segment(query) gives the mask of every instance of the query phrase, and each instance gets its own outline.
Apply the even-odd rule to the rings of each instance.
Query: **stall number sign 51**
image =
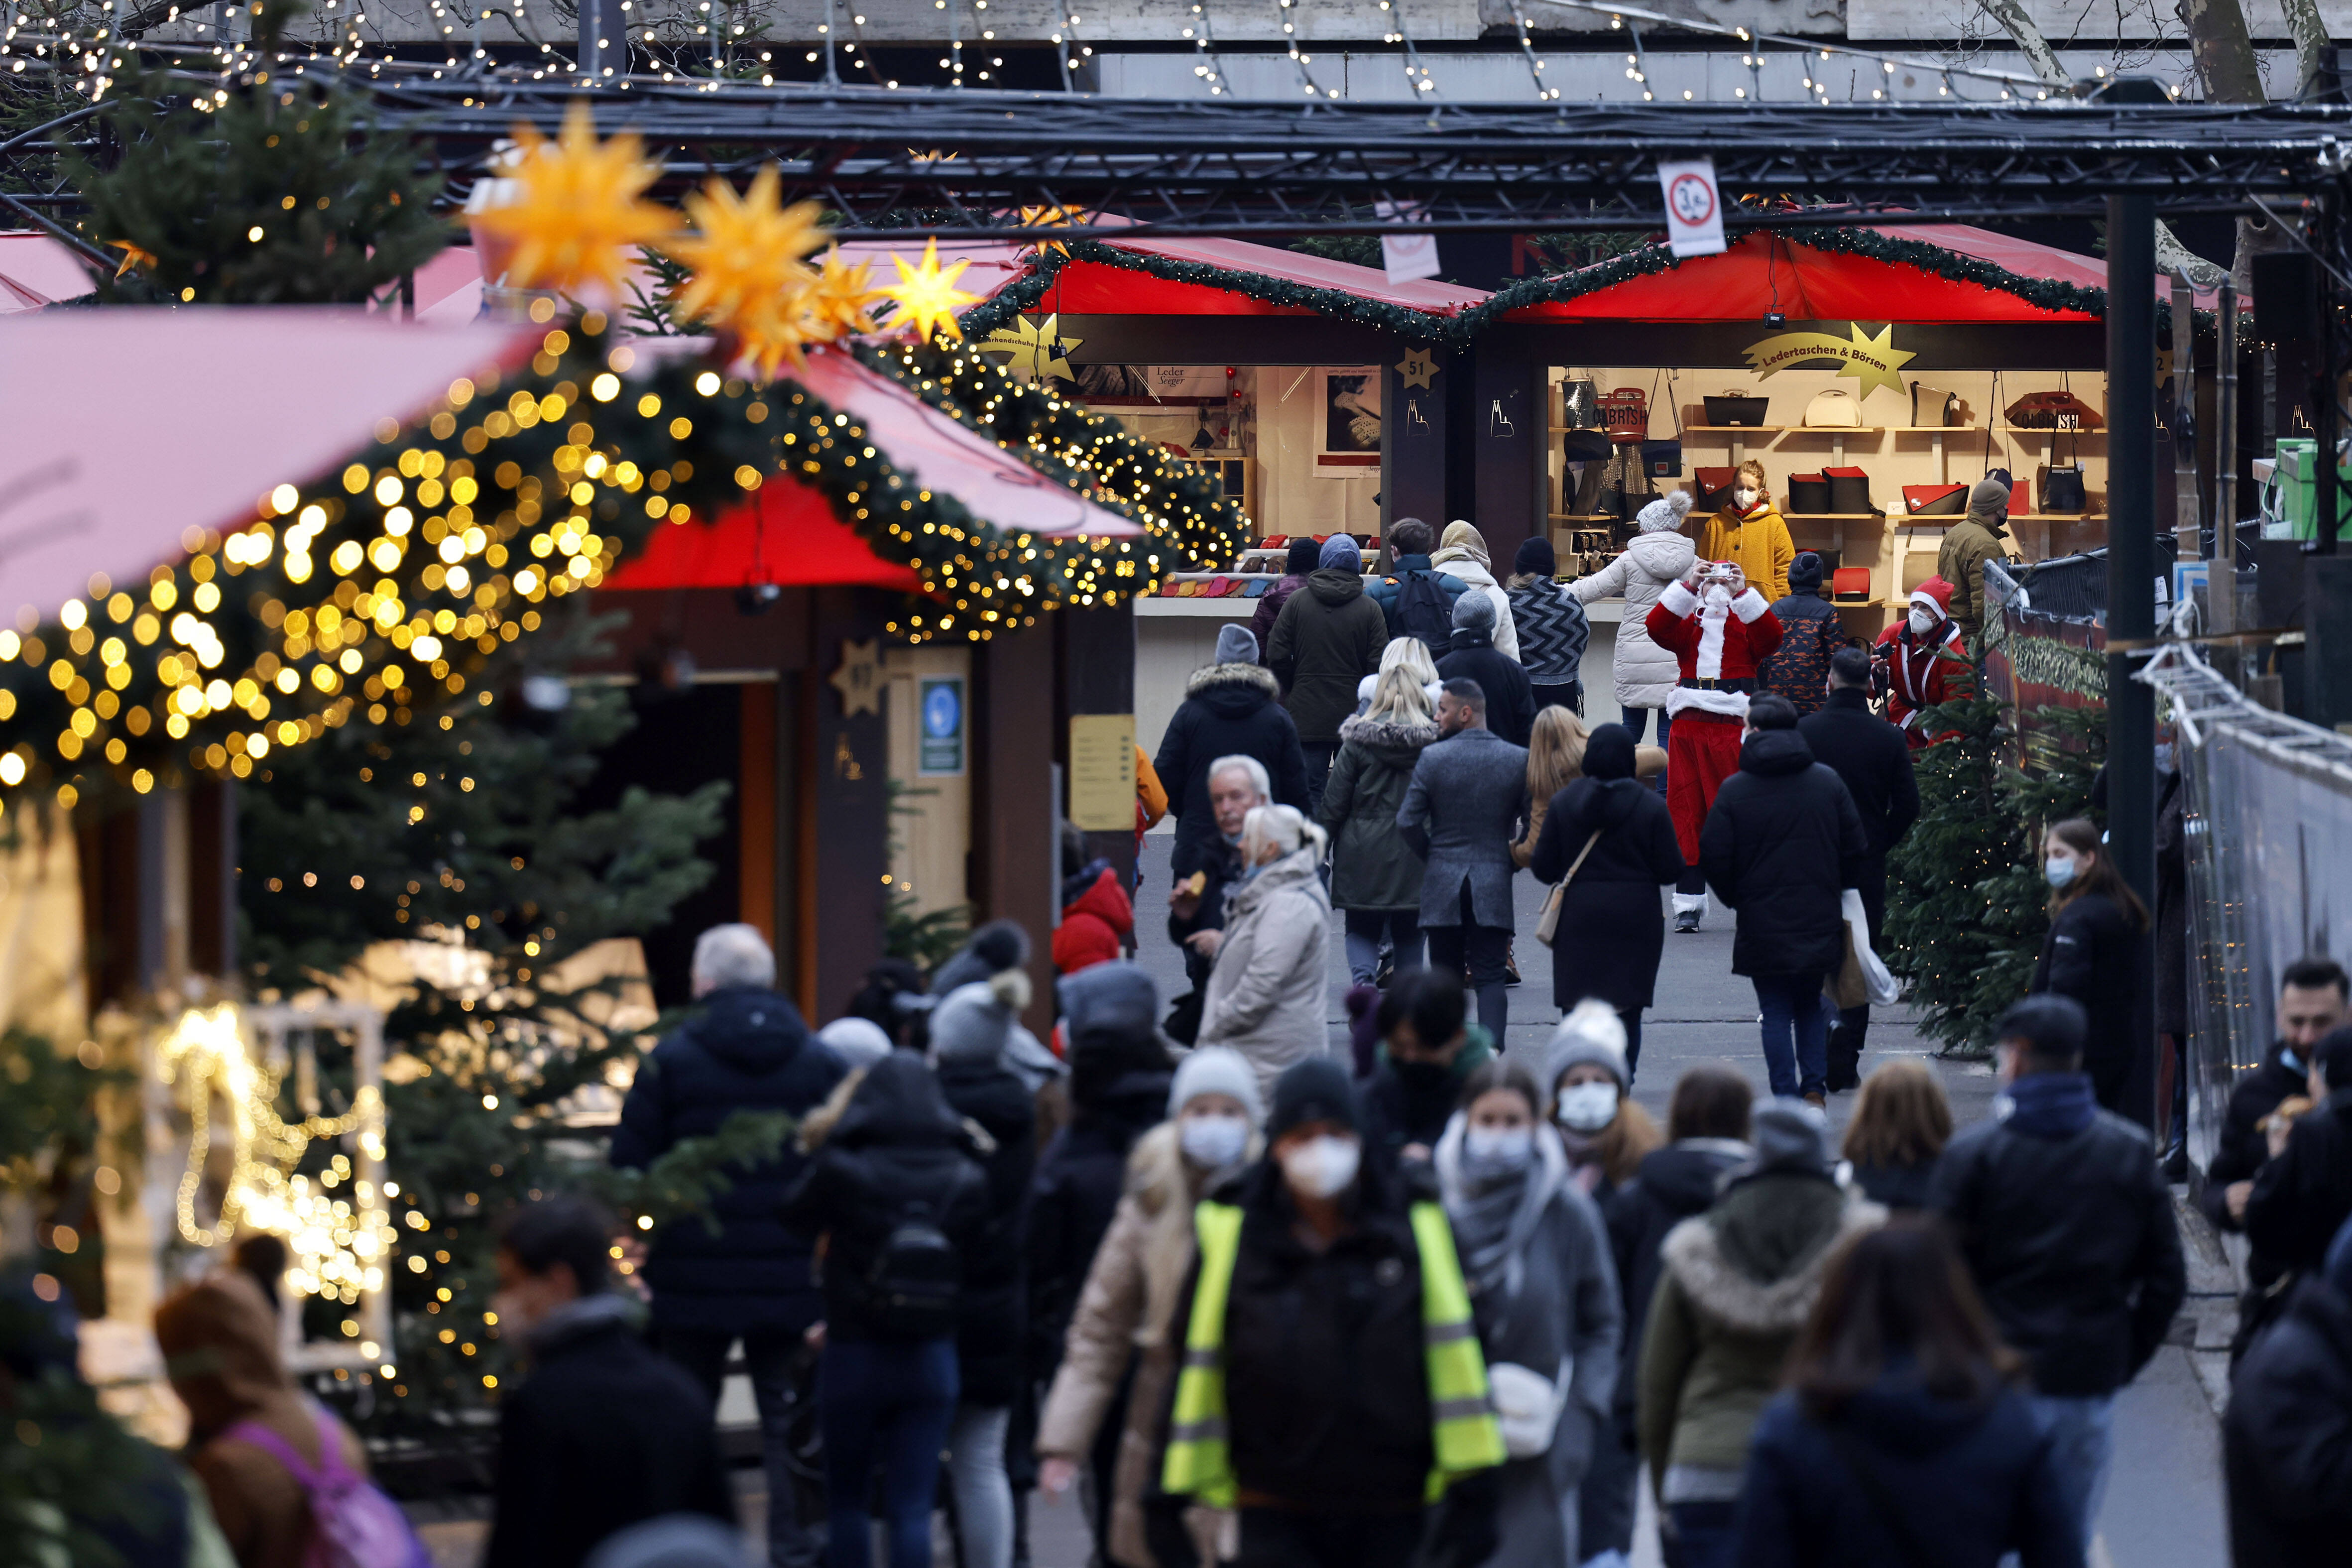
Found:
[[[1658,173],[1665,206],[1670,248],[1676,257],[1691,257],[1723,253],[1727,249],[1717,181],[1711,157],[1686,161],[1659,163]]]

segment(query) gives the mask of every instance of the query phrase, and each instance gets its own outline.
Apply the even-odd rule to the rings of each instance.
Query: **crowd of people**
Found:
[[[551,1194],[505,1219],[495,1320],[523,1375],[501,1394],[490,1568],[733,1562],[735,1511],[713,1425],[738,1346],[760,1418],[771,1568],[930,1568],[942,1504],[961,1568],[1027,1568],[1033,1505],[1083,1506],[1097,1563],[1120,1568],[1626,1568],[1645,1490],[1670,1568],[1843,1565],[2071,1568],[2092,1560],[2118,1395],[2165,1343],[2186,1291],[2182,1235],[2154,1142],[2114,1110],[2127,1073],[2150,921],[2087,821],[2046,832],[2052,923],[2031,987],[1998,1024],[1996,1115],[1958,1128],[1937,1075],[1915,1057],[1862,1070],[1869,1014],[1852,984],[1883,935],[1887,855],[1919,813],[1912,760],[1966,675],[1958,584],[1930,582],[1874,658],[1822,613],[1822,575],[1748,472],[1695,552],[1683,495],[1645,509],[1634,548],[1596,576],[1562,586],[1540,541],[1498,582],[1475,528],[1395,524],[1392,569],[1368,586],[1353,541],[1298,548],[1258,627],[1227,626],[1141,778],[1137,826],[1174,816],[1166,921],[1189,990],[1170,998],[1132,953],[1134,876],[1066,842],[1055,995],[1033,993],[1029,932],[992,921],[931,973],[889,960],[821,1031],[777,990],[773,953],[750,926],[705,931],[692,961],[697,1009],[643,1063],[611,1143],[613,1164],[641,1169],[746,1109],[791,1116],[793,1141],[639,1253],[593,1201]],[[2252,1248],[2224,1438],[2232,1539],[2240,1568],[2339,1562],[2352,1532],[2352,1034],[2345,969],[2316,956],[2285,972],[2277,1046],[2233,1090],[2204,1211]],[[279,1356],[275,1302],[234,1270],[182,1289],[156,1328],[194,1425],[176,1531],[131,1568],[415,1568],[415,1544],[343,1425],[301,1395]],[[1632,1095],[1668,930],[1698,930],[1710,899],[1738,914],[1729,965],[1754,985],[1766,1094],[1725,1062],[1682,1072],[1661,1127]],[[1616,724],[1580,714],[1587,601],[1622,594]],[[1510,1032],[1522,934],[1549,946],[1559,1016]],[[1349,981],[1339,1045],[1329,981],[1335,909]],[[1532,933],[1515,916],[1520,869],[1549,889]],[[1859,1090],[1833,1143],[1828,1098]]]

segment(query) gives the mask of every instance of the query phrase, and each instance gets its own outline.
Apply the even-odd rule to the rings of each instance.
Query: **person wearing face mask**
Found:
[[[1627,1097],[1630,1085],[1622,1023],[1604,1000],[1586,998],[1564,1016],[1544,1052],[1542,1081],[1549,1086],[1550,1116],[1565,1148],[1577,1185],[1605,1206],[1636,1173],[1643,1160],[1664,1141],[1647,1111]]]
[[[1244,820],[1241,846],[1244,879],[1231,900],[1226,925],[1210,977],[1197,1044],[1229,1046],[1252,1061],[1264,1091],[1289,1063],[1326,1049],[1328,1005],[1327,947],[1331,903],[1319,872],[1327,840],[1322,830],[1288,806],[1255,807]]]
[[[1050,1497],[1066,1493],[1086,1463],[1093,1467],[1096,1535],[1108,1560],[1122,1568],[1192,1568],[1232,1556],[1220,1543],[1231,1531],[1230,1514],[1203,1509],[1181,1521],[1153,1505],[1160,1424],[1176,1379],[1181,1342],[1173,1325],[1176,1299],[1194,1258],[1193,1208],[1209,1189],[1263,1152],[1255,1126],[1262,1113],[1255,1073],[1246,1060],[1229,1049],[1209,1046],[1186,1057],[1164,1099],[1169,1118],[1139,1140],[1126,1165],[1124,1191],[1087,1273],[1040,1420],[1037,1445],[1043,1487]]]
[[[706,1397],[691,1373],[646,1345],[638,1331],[636,1302],[610,1288],[614,1218],[589,1199],[555,1195],[527,1204],[507,1221],[496,1256],[498,1290],[494,1302],[499,1336],[525,1346],[530,1372],[500,1398],[493,1520],[484,1568],[577,1568],[601,1541],[629,1525],[678,1512],[703,1514],[735,1529],[737,1521]],[[169,1352],[177,1347],[161,1321],[158,1335]],[[262,1559],[247,1568],[275,1568],[278,1559]],[[284,1558],[285,1568],[315,1557]]]
[[[1618,1285],[1600,1211],[1572,1178],[1557,1134],[1542,1123],[1542,1090],[1526,1067],[1496,1062],[1474,1072],[1434,1154],[1434,1169],[1454,1232],[1509,1460],[1500,1471],[1497,1523],[1500,1543],[1486,1568],[1542,1568],[1581,1562],[1573,1500],[1587,1470],[1596,1430],[1607,1418],[1622,1327]]]
[[[1996,1026],[1996,1050],[2005,1090],[1993,1118],[1958,1131],[1937,1163],[1927,1205],[1949,1223],[2003,1341],[2029,1361],[2038,1423],[2053,1448],[2069,1510],[2086,1550],[2093,1537],[2111,1449],[2114,1396],[2153,1357],[2187,1293],[2183,1253],[2174,1208],[2147,1131],[2099,1110],[2083,1064],[2087,1023],[2082,1005],[2066,995],[2040,994],[2013,1004]]]
[[[1902,731],[1914,751],[1948,737],[1950,731],[1929,731],[1925,722],[1926,711],[1942,703],[1964,700],[1976,695],[1976,668],[1969,658],[1960,627],[1949,616],[1953,586],[1941,578],[1931,578],[1911,593],[1906,619],[1886,627],[1876,647],[1889,671],[1887,718]]]
[[[1388,1153],[1425,1161],[1460,1101],[1462,1088],[1471,1075],[1494,1058],[1493,1038],[1484,1028],[1466,1021],[1466,996],[1457,975],[1434,967],[1400,973],[1378,1003],[1374,1023],[1381,1038],[1376,1067],[1362,1089],[1369,1136]]]
[[[1752,458],[1740,464],[1729,502],[1709,519],[1697,548],[1701,560],[1735,562],[1771,605],[1790,595],[1790,568],[1796,552],[1788,525],[1771,502],[1762,465]]]
[[[2114,1111],[2130,1104],[2130,1117],[2147,1125],[2153,1105],[2153,1066],[2136,1047],[2151,1026],[2149,919],[2145,906],[2121,877],[2094,822],[2077,817],[2053,826],[2044,841],[2044,871],[2052,890],[2049,925],[2028,991],[2068,995],[2083,1005],[2090,1021],[2083,1055],[2101,1107]]]
[[[1506,1458],[1452,1230],[1426,1176],[1365,1152],[1362,1116],[1346,1068],[1319,1055],[1290,1067],[1276,1083],[1267,1125],[1268,1154],[1221,1186],[1194,1211],[1198,1258],[1173,1321],[1184,1342],[1160,1481],[1166,1492],[1239,1510],[1239,1562],[1274,1568],[1401,1568],[1410,1563],[1473,1568],[1495,1550],[1495,1470]]]
[[[1781,640],[1781,626],[1736,563],[1708,560],[1689,577],[1668,587],[1646,617],[1652,639],[1675,655],[1682,675],[1665,708],[1673,724],[1668,743],[1667,801],[1686,869],[1675,892],[1675,931],[1696,934],[1706,906],[1706,883],[1700,874],[1700,835],[1719,788],[1740,766],[1742,735],[1759,662],[1772,655]]]

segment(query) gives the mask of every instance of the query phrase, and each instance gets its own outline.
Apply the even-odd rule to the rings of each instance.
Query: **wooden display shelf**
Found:
[[[2049,514],[2038,513],[2007,514],[2009,521],[2022,521],[2047,522],[2063,521],[2072,522],[2092,521],[2105,522],[2110,514],[2084,512],[2080,513]]]
[[[2005,433],[2047,437],[2063,436],[2083,436],[2105,437],[2109,432],[2108,427],[2104,426],[2094,428],[2063,428],[2045,426],[2025,426],[2004,425],[2000,428]]]
[[[1623,521],[1612,514],[1576,514],[1547,512],[1548,521],[1558,522],[1614,523]]]
[[[1684,426],[1685,432],[1695,434],[1779,434],[1794,432],[1835,435],[1896,433],[1926,433],[1929,434],[1972,433],[1982,429],[1977,426]]]
[[[1889,514],[1877,511],[1842,514],[1832,513],[1801,513],[1790,511],[1785,511],[1780,514],[1785,521],[1867,521],[1886,518]]]

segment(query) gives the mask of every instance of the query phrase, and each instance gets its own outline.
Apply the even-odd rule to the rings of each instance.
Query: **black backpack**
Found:
[[[1399,574],[1397,594],[1388,615],[1388,631],[1391,637],[1412,636],[1424,642],[1434,658],[1450,650],[1452,631],[1451,606],[1435,571],[1413,570]]]
[[[956,1331],[962,1269],[957,1250],[936,1222],[929,1203],[910,1202],[898,1218],[866,1271],[866,1286],[874,1330],[891,1338],[935,1339]]]

